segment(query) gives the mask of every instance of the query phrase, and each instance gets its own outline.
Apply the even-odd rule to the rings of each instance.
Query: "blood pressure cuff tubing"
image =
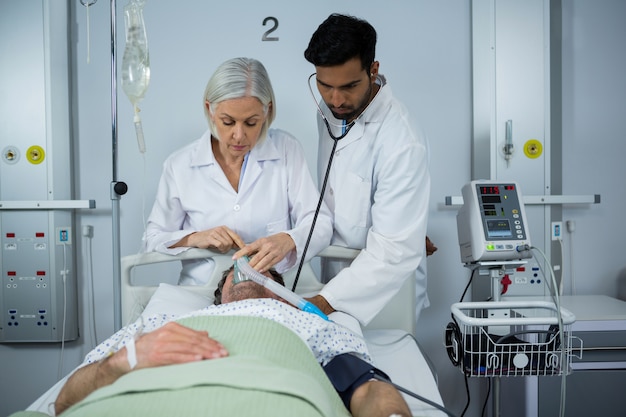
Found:
[[[346,353],[335,357],[323,367],[324,370],[348,410],[350,410],[350,401],[356,389],[363,384],[376,376],[381,377],[385,380],[390,381],[388,375],[367,362],[351,354]]]

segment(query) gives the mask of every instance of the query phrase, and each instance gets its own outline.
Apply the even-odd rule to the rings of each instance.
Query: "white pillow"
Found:
[[[161,283],[150,299],[141,315],[145,317],[156,314],[173,314],[178,315],[187,314],[213,304],[213,299],[191,291],[179,286],[163,283]]]

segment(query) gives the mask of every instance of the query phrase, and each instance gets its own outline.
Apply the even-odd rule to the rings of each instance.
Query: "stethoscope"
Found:
[[[346,137],[352,128],[365,112],[376,98],[378,94],[372,99],[358,116],[351,122],[345,125],[332,125],[343,128],[340,136],[335,136],[332,131],[331,124],[320,107],[311,86],[311,80],[317,73],[312,73],[308,78],[307,83],[309,90],[319,114],[323,121],[330,136],[334,143],[329,156],[329,160],[320,191],[320,195],[307,240],[305,244],[299,266],[293,283],[292,290],[294,293],[296,288],[303,265],[304,265],[306,253],[314,230],[317,218],[322,205],[332,163],[338,142],[345,137]]]
[[[307,84],[312,98],[313,98],[316,107],[325,125],[330,136],[334,141],[336,146],[338,140],[343,139],[349,132],[363,113],[363,112],[349,124],[340,126],[338,125],[333,125],[337,127],[342,127],[342,134],[338,137],[334,135],[331,128],[330,123],[320,107],[311,86],[311,80],[317,73],[312,73],[308,78]],[[334,147],[333,152],[334,154]]]

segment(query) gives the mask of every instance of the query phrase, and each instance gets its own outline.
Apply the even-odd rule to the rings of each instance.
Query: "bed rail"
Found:
[[[167,280],[161,276],[150,277],[151,283],[138,285],[133,282],[133,275],[135,268],[146,265],[186,260],[211,258],[216,263],[213,274],[205,286],[184,286],[185,289],[212,299],[214,291],[221,276],[221,272],[232,265],[232,252],[224,254],[207,249],[193,248],[176,255],[171,255],[155,252],[135,254],[122,257],[121,262],[122,322],[127,323],[139,316],[158,287],[160,283]],[[415,280],[409,279],[390,302],[372,321],[365,329],[369,330],[378,329],[401,329],[415,335]],[[319,292],[323,285],[319,280],[311,264],[307,263],[302,268],[296,292],[303,296],[310,296]],[[319,253],[316,257],[352,260],[359,254],[360,250],[331,246]],[[284,275],[286,287],[291,288],[297,269],[293,268]]]

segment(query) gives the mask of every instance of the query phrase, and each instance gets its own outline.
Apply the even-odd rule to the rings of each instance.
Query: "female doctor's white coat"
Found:
[[[168,248],[190,233],[225,225],[240,235],[247,244],[259,238],[282,232],[288,233],[295,242],[297,254],[289,254],[274,267],[281,273],[297,264],[302,254],[319,198],[319,194],[310,174],[300,143],[288,133],[277,129],[269,129],[265,140],[254,147],[250,151],[238,192],[234,190],[214,157],[211,146],[211,136],[209,131],[196,141],[175,152],[166,159],[153,208],[148,220],[144,241],[144,250],[176,254],[189,248]],[[328,246],[332,232],[330,213],[323,204],[307,253],[307,260]],[[183,261],[180,283],[201,285],[207,281],[213,268],[212,262],[201,261]]]
[[[417,269],[425,260],[425,241],[430,189],[427,143],[410,122],[406,108],[394,98],[384,76],[379,75],[377,81],[381,87],[367,109],[363,112],[345,138],[339,140],[335,151],[324,199],[334,216],[334,233],[330,244],[362,250],[353,262],[324,261],[322,265],[322,278],[327,284],[320,293],[335,309],[349,314],[366,326],[399,290],[407,278],[416,279],[417,313],[428,304],[425,272]],[[333,145],[322,119],[318,115],[318,127],[320,134],[318,169],[321,185]],[[334,118],[323,101],[321,107],[331,124],[342,124]],[[341,133],[339,128],[334,135]]]

